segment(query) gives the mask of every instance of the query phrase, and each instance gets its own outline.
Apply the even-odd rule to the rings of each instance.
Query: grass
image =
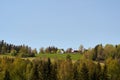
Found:
[[[35,59],[36,58],[40,58],[44,59],[45,58],[49,58],[53,61],[56,59],[65,60],[67,55],[70,55],[73,62],[75,61],[83,58],[83,55],[78,53],[76,54],[49,54],[45,53],[47,54],[37,54],[36,57],[33,57],[21,58],[26,60],[27,59],[31,61]],[[15,58],[15,56],[12,56],[8,53],[0,55],[0,58],[7,57],[11,58]],[[93,62],[97,64],[99,62],[95,61]],[[104,64],[104,63],[100,63],[102,67]]]
[[[46,58],[57,59],[61,59],[65,60],[67,55],[70,55],[72,60],[80,60],[78,59],[82,58],[82,54],[37,54],[36,57]]]
[[[47,54],[37,54],[36,57],[30,57],[24,58],[22,59],[27,59],[32,60],[36,58],[40,58],[38,57],[43,58],[49,58],[53,60],[56,59],[60,59],[65,60],[67,55],[70,55],[72,60],[74,61],[77,60],[81,59],[83,56],[82,54],[49,54],[45,53]],[[5,53],[7,54],[4,54],[0,55],[0,58],[4,57],[15,58],[15,56],[10,56],[12,55]]]
[[[6,57],[13,58],[13,56],[12,56],[8,53],[4,54],[2,54],[1,53],[0,58]]]

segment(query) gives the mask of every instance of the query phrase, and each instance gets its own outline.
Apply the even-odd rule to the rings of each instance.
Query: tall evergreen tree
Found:
[[[101,66],[99,62],[98,63],[96,67],[97,80],[101,80]]]
[[[78,66],[80,65],[74,64],[73,71],[74,77],[73,75],[73,80],[80,80],[80,76],[78,70]]]
[[[5,73],[4,80],[12,80],[10,78],[10,74],[8,70],[5,70]]]
[[[103,70],[101,80],[109,80],[108,72],[107,69],[107,65],[105,63]]]
[[[37,68],[38,65],[36,64],[37,63],[33,64],[33,67],[31,71],[31,76],[30,80],[39,80],[39,76]]]
[[[84,80],[89,80],[89,74],[88,69],[85,63],[82,64],[81,73],[81,79]]]
[[[51,70],[52,72],[51,61],[49,57],[48,59],[44,64],[44,69],[43,67],[44,72],[43,77],[44,80],[52,80],[51,77]]]

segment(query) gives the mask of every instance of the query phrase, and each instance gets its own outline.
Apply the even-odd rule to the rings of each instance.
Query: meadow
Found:
[[[78,54],[37,54],[36,57],[47,58],[56,59],[60,59],[65,60],[67,55],[70,55],[72,60],[78,60],[82,58],[84,56],[81,54],[76,53]]]
[[[47,54],[36,54],[36,56],[34,57],[27,57],[22,59],[27,59],[32,60],[36,58],[40,58],[44,59],[45,58],[49,58],[53,60],[55,59],[64,60],[65,60],[67,55],[70,55],[71,59],[74,61],[78,60],[83,58],[83,55],[78,53],[74,54],[68,54],[70,53],[66,54],[49,54],[45,53]],[[4,54],[0,55],[1,59],[3,57],[15,58],[15,56],[12,56],[8,53],[6,54],[2,55]],[[17,56],[16,55],[16,57],[17,57]]]

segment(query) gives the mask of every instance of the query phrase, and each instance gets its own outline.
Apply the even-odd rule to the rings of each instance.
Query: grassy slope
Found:
[[[70,55],[72,60],[74,61],[77,60],[81,59],[83,56],[82,54],[37,54],[36,57],[30,57],[24,58],[22,59],[27,59],[32,60],[36,58],[40,58],[38,57],[43,58],[51,58],[52,60],[56,59],[60,59],[65,60],[67,55]],[[9,54],[3,54],[5,55],[0,55],[0,59],[1,57],[5,57],[16,58],[14,57]]]
[[[68,54],[39,54],[35,56],[38,57],[45,58],[58,59],[66,59],[66,57]],[[82,54],[69,54],[70,55],[72,60],[77,60],[81,58],[82,58]]]
[[[49,58],[53,61],[56,59],[60,59],[65,60],[67,55],[70,55],[73,62],[75,61],[83,58],[83,55],[81,54],[37,54],[36,57],[32,57],[22,58],[23,59],[28,59],[32,61],[33,59],[38,58]],[[5,55],[0,55],[0,58],[5,57],[14,58],[16,57],[14,57],[9,54],[3,54]],[[93,62],[97,64],[99,62],[94,61]],[[103,63],[99,63],[103,66],[105,64]]]

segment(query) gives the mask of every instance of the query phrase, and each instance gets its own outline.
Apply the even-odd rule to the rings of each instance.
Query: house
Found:
[[[78,53],[79,51],[78,50],[74,50],[73,53]]]
[[[57,53],[60,54],[64,54],[65,53],[64,49],[58,49]]]

